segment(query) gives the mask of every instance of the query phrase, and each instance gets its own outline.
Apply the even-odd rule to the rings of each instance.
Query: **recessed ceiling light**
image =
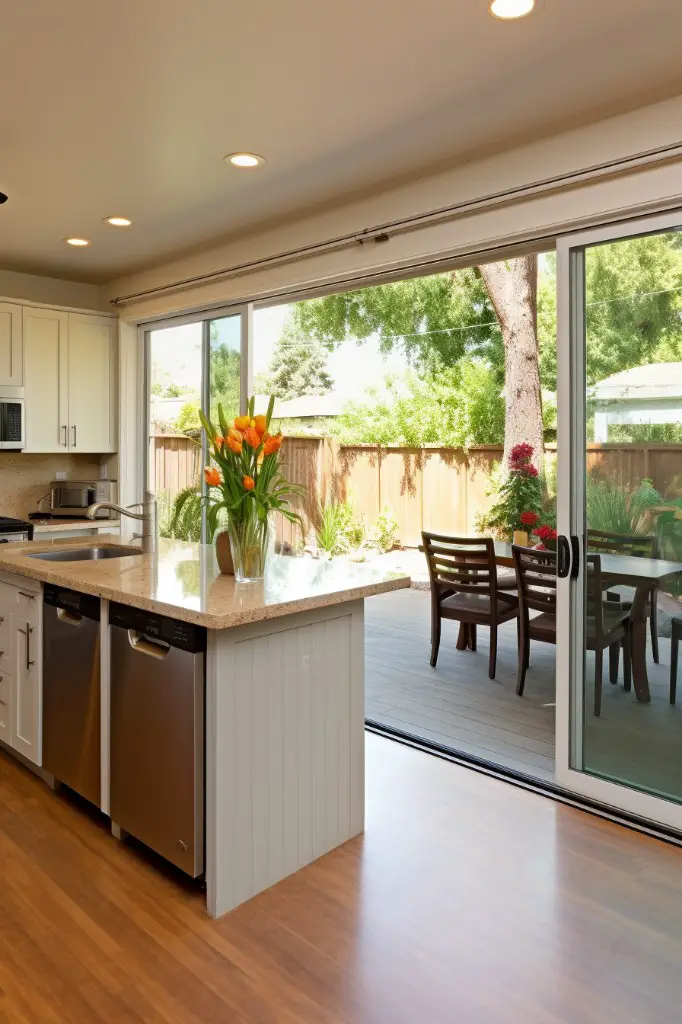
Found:
[[[129,218],[124,217],[120,216],[110,216],[104,219],[109,225],[119,227],[124,227],[131,226],[132,222]]]
[[[500,19],[510,20],[523,17],[531,13],[535,6],[535,0],[490,0],[489,7],[491,14]]]
[[[242,168],[254,168],[263,165],[265,162],[264,158],[256,154],[245,152],[239,152],[226,155],[224,159],[235,167]]]
[[[84,247],[90,244],[89,240],[83,238],[75,237],[64,238],[65,243],[75,247]]]

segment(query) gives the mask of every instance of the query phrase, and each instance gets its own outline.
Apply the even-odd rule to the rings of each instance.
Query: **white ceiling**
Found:
[[[535,15],[517,22],[501,22],[488,15],[485,0],[130,0],[25,0],[3,4],[0,26],[0,188],[10,199],[0,210],[0,267],[102,282],[205,243],[381,184],[446,161],[456,161],[659,98],[682,92],[680,55],[682,0],[541,0]],[[267,166],[252,172],[232,170],[222,163],[223,154],[244,148],[266,156]],[[102,223],[109,214],[125,214],[135,221],[131,229],[113,229]],[[93,240],[88,250],[72,250],[61,241],[66,235],[82,235]]]

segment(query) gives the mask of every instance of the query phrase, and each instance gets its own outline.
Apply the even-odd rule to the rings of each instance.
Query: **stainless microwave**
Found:
[[[0,450],[22,450],[25,443],[25,426],[24,401],[21,388],[8,388],[4,390],[0,388]]]
[[[92,504],[100,502],[117,502],[117,480],[88,480],[84,481],[66,480],[56,480],[51,483],[51,512],[52,516],[68,518],[72,517],[83,518],[86,509]],[[96,518],[101,519],[111,519],[118,518],[118,514],[107,508],[97,511]]]

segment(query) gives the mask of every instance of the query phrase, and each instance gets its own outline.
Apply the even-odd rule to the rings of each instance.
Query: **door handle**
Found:
[[[72,442],[74,449],[77,445],[77,429],[76,425],[72,425],[73,435],[73,442]]]
[[[557,576],[560,578],[566,578],[570,576],[573,580],[578,577],[580,565],[580,549],[579,540],[576,535],[571,535],[570,538],[560,534],[557,538]]]
[[[67,425],[61,425],[63,426],[59,429],[64,432],[63,446],[68,448],[68,430]]]
[[[170,646],[160,641],[151,640],[138,630],[128,629],[128,638],[130,646],[134,651],[160,660],[164,659],[170,650]]]
[[[82,615],[63,608],[57,608],[57,616],[60,621],[66,624],[76,627],[80,626],[83,619]]]

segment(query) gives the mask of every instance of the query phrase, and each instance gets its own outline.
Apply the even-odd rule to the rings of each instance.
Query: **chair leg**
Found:
[[[631,691],[632,681],[631,639],[629,631],[626,627],[622,642],[623,656],[624,690]]]
[[[516,692],[518,696],[522,696],[524,691],[526,672],[528,667],[528,660],[529,640],[527,634],[527,624],[524,617],[520,615],[518,625],[518,660],[517,683]]]
[[[430,662],[431,667],[435,667],[437,663],[441,634],[441,617],[438,607],[432,607],[432,630],[431,634],[432,642]]]
[[[655,591],[651,594],[650,605],[650,622],[651,638],[653,659],[656,664],[660,664],[659,651],[658,631],[657,622],[657,596]]]
[[[617,684],[618,680],[620,653],[620,644],[616,643],[610,645],[609,650],[609,676],[611,684]]]
[[[469,646],[471,651],[474,652],[477,650],[477,629],[476,625],[472,623],[469,628],[470,632],[470,641]]]
[[[490,645],[489,668],[489,678],[494,680],[496,672],[497,642],[497,623],[491,623],[490,630]]]
[[[596,717],[600,716],[601,710],[602,687],[603,677],[603,649],[599,649],[595,651],[595,684],[594,707],[594,713]]]
[[[673,624],[673,631],[671,643],[670,689],[670,704],[675,704],[676,700],[676,691],[678,664],[679,636],[677,634]]]

